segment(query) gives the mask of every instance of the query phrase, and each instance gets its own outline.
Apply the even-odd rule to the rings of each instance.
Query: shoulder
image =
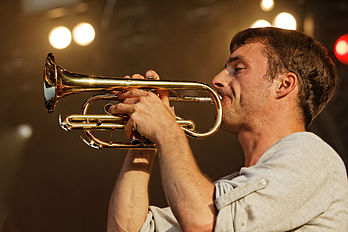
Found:
[[[319,137],[313,133],[309,132],[298,132],[289,135],[283,138],[277,142],[266,151],[264,155],[266,156],[269,154],[271,155],[275,153],[300,153],[305,152],[310,154],[317,153],[327,153],[336,154],[333,148],[332,148],[324,141]]]
[[[313,193],[323,192],[322,196],[326,196],[327,199],[336,198],[334,195],[348,191],[347,172],[343,161],[334,149],[319,137],[313,133],[307,132],[301,132],[292,134],[282,139],[275,144],[267,151],[263,155],[255,166],[255,172],[265,175],[276,182],[280,185],[284,183],[296,186],[300,189],[312,189]]]
[[[338,168],[345,172],[345,167],[343,161],[334,149],[319,137],[313,133],[309,132],[299,132],[287,136],[282,139],[276,143],[264,153],[257,164],[261,166],[274,163],[286,163],[289,165],[296,165],[297,168],[311,169],[312,170],[316,168],[332,169],[336,170]]]

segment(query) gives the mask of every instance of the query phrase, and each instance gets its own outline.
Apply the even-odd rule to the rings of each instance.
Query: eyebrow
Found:
[[[238,60],[243,60],[243,56],[241,56],[237,55],[237,56],[230,57],[226,60],[225,67],[229,64]]]

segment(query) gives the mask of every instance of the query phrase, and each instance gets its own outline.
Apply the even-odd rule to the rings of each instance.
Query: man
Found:
[[[264,231],[348,231],[348,185],[345,167],[341,159],[332,148],[315,135],[306,131],[314,118],[321,112],[333,95],[337,78],[335,67],[324,48],[317,42],[302,33],[274,28],[245,29],[232,39],[230,47],[231,54],[227,60],[225,68],[213,79],[212,83],[222,97],[223,113],[223,129],[237,134],[240,143],[244,151],[245,165],[239,172],[223,178],[213,183],[202,174],[195,161],[184,132],[176,122],[165,93],[156,94],[139,90],[132,90],[120,95],[121,103],[111,107],[108,111],[115,114],[122,113],[129,114],[130,118],[125,128],[128,137],[134,127],[142,135],[156,143],[162,181],[169,208],[161,209],[149,205],[147,189],[152,165],[156,155],[156,151],[128,151],[110,201],[108,220],[108,231]],[[159,78],[155,71],[148,71],[145,77]],[[132,78],[145,78],[135,74]],[[234,155],[232,150],[225,155]]]

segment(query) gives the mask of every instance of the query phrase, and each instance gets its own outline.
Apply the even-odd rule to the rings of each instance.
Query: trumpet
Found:
[[[86,100],[82,108],[81,114],[73,114],[68,116],[63,120],[59,115],[59,123],[62,128],[67,131],[74,129],[78,129],[84,131],[85,137],[81,137],[84,142],[91,147],[99,149],[104,148],[131,148],[144,149],[148,148],[153,149],[156,145],[151,142],[134,131],[132,140],[127,142],[106,141],[97,137],[92,131],[97,131],[123,129],[129,118],[129,115],[93,114],[89,114],[88,110],[91,104],[100,100],[117,100],[117,95],[126,91],[133,89],[142,89],[147,91],[168,90],[173,96],[168,97],[170,102],[192,102],[196,103],[207,102],[215,105],[215,121],[213,127],[205,132],[198,132],[193,121],[184,119],[176,116],[176,120],[187,135],[196,138],[200,138],[209,136],[217,132],[222,121],[222,110],[220,96],[217,92],[208,85],[200,82],[178,81],[127,79],[120,77],[112,77],[88,75],[69,72],[55,63],[54,54],[50,53],[47,56],[43,71],[44,93],[44,102],[46,110],[50,113],[54,111],[56,105],[59,100],[64,97],[73,94],[88,92],[102,93]],[[185,96],[179,93],[183,90],[199,91],[207,93],[208,97],[194,96]]]

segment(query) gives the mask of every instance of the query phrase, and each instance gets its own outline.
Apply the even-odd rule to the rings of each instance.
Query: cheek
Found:
[[[262,111],[266,109],[267,109],[267,104],[269,104],[271,95],[270,87],[269,89],[266,85],[265,87],[265,83],[259,83],[253,86],[250,85],[248,88],[248,93],[245,100],[248,102],[248,105],[253,108],[257,111]]]
[[[240,100],[239,100],[241,104],[242,105],[246,103],[251,101],[254,97],[255,92],[257,88],[257,84],[256,86],[254,82],[244,82],[240,84],[239,92]]]
[[[240,98],[241,90],[241,86],[239,82],[235,80],[232,80],[229,84],[229,89],[228,96],[229,96],[231,101],[239,100]]]
[[[250,106],[255,105],[259,108],[260,103],[263,102],[264,98],[266,94],[266,90],[262,83],[259,83],[255,81],[247,81],[249,82],[244,82],[240,89],[240,102],[241,106],[246,106],[246,105]]]

